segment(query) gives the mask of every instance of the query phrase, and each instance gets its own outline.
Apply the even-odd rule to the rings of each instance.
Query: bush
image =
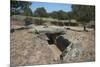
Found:
[[[46,22],[41,19],[35,19],[34,21],[36,25],[42,25]]]
[[[32,24],[32,18],[25,18],[24,22],[25,20],[25,26],[27,26],[31,24]]]

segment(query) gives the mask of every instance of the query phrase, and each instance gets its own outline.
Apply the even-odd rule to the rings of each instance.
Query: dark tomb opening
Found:
[[[50,33],[46,33],[46,34],[49,39],[50,40],[47,40],[50,45],[55,44],[60,51],[63,52],[66,48],[67,47],[68,47],[71,42],[67,39],[66,39],[62,36],[60,35],[62,34],[57,33],[53,34],[55,33],[52,34]]]
[[[58,48],[62,51],[64,51],[66,48],[67,47],[69,46],[71,42],[67,39],[66,39],[62,36],[58,36],[56,39],[56,44]]]

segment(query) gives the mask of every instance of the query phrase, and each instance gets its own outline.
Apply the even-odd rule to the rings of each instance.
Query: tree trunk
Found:
[[[69,25],[68,25],[70,29],[71,23],[71,19],[69,19]]]
[[[86,28],[85,24],[84,27],[84,31],[87,31]]]

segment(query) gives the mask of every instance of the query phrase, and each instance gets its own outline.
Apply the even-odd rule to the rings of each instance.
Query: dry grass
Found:
[[[49,47],[49,45],[47,41],[43,39],[41,39],[39,35],[30,33],[28,32],[28,28],[27,30],[17,30],[10,35],[11,37],[10,51],[10,55],[11,65],[18,65],[16,66],[23,65],[31,65],[44,64],[48,64],[61,63],[61,61],[59,59],[57,60],[56,61],[54,55],[52,51]],[[82,31],[80,32],[71,30],[67,30],[65,36],[64,34],[65,38],[66,38],[70,41],[74,43],[79,43],[82,47],[83,49],[84,47],[84,51],[82,56],[80,60],[80,62],[95,61],[95,34],[94,36],[95,32],[94,31],[86,32]],[[44,36],[40,36],[43,38],[44,38]]]
[[[10,47],[11,45],[10,49],[11,49],[10,53],[11,57],[10,55],[11,59],[11,64],[16,65],[32,65],[35,64],[33,65],[40,64],[49,64],[58,63],[58,62],[54,60],[53,54],[49,47],[49,43],[48,45],[47,41],[41,40],[38,35],[35,35],[31,33],[27,33],[29,32],[26,30],[22,30],[20,31],[16,31],[13,33],[11,33],[11,43]]]

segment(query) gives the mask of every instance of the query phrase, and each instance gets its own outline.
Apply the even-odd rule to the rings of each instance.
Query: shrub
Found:
[[[27,26],[31,24],[32,24],[32,18],[26,18],[24,19],[25,23],[25,26]]]

